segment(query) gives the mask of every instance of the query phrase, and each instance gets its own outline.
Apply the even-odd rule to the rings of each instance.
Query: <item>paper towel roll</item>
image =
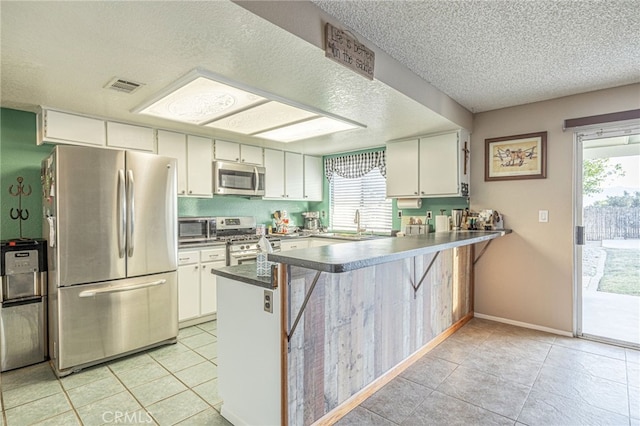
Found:
[[[435,218],[435,232],[449,232],[449,217],[445,215],[436,215]]]
[[[397,200],[397,208],[400,209],[414,209],[421,208],[422,204],[422,199],[420,198],[400,198],[398,199]]]

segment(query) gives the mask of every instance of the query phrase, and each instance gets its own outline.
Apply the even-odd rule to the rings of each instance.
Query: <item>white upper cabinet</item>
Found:
[[[65,113],[53,110],[43,109],[38,115],[37,123],[38,127],[38,145],[45,143],[59,143],[83,145],[105,146],[106,142],[106,128],[104,120],[97,119],[74,114]]]
[[[432,197],[469,196],[469,133],[463,130],[453,132],[429,136],[403,141],[391,142],[387,143],[387,197]]]
[[[265,194],[264,198],[285,198],[285,174],[284,169],[285,165],[284,160],[284,152],[282,151],[265,148],[264,153],[265,179]]]
[[[304,155],[304,197],[305,201],[322,201],[323,195],[323,169],[322,158],[319,157]]]
[[[215,140],[215,152],[214,156],[216,160],[239,162],[240,160],[240,144],[233,142],[224,141],[220,140]]]
[[[107,146],[112,147],[150,152],[155,152],[154,141],[154,132],[152,128],[145,127],[113,122],[107,122]]]
[[[240,154],[241,162],[246,163],[261,165],[264,163],[263,158],[263,148],[256,146],[240,144]]]
[[[392,142],[387,143],[386,150],[386,175],[387,197],[419,197],[419,189],[418,185],[419,179],[419,139],[413,139],[404,141]]]
[[[215,140],[215,159],[224,161],[239,162],[261,165],[263,165],[263,150],[261,147],[220,140]]]
[[[195,196],[211,197],[213,195],[212,170],[212,161],[213,143],[212,139],[197,136],[187,135],[187,163],[188,195]]]
[[[186,136],[185,134],[166,131],[162,130],[158,130],[157,134],[158,144],[158,154],[164,156],[176,158],[177,162],[177,189],[178,195],[182,196],[187,195],[187,189],[188,185],[187,180],[187,153]]]
[[[158,154],[176,158],[178,165],[178,195],[183,196],[212,197],[212,157],[213,141],[207,138],[166,131],[162,130],[158,130]]]
[[[315,175],[318,170],[318,156],[308,160],[309,168],[305,169],[305,161],[302,154],[265,148],[264,152],[265,182],[265,198],[295,200],[322,200],[322,184],[321,177]],[[308,170],[309,176],[313,175],[313,179],[320,179],[319,185],[309,184],[309,190],[310,198],[305,196],[307,173]],[[322,167],[320,163],[320,173],[321,174]]]
[[[290,199],[304,199],[304,182],[303,184],[304,174],[303,158],[302,154],[290,152],[285,152],[285,198]]]

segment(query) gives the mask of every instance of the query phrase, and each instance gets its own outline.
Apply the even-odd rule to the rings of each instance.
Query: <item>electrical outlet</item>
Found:
[[[544,223],[548,222],[549,220],[549,214],[548,210],[539,210],[539,222]]]
[[[264,311],[269,313],[273,313],[273,291],[268,290],[264,290]]]
[[[427,211],[426,214],[426,218],[428,219],[432,219],[432,211]]]
[[[401,219],[402,217],[402,210],[398,210],[397,215],[397,217]]]

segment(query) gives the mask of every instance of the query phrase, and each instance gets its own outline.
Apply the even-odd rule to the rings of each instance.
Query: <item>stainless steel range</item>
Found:
[[[217,240],[227,242],[227,265],[231,266],[248,263],[255,263],[258,252],[258,243],[260,236],[256,234],[256,222],[255,217],[217,217]],[[280,239],[267,235],[268,238],[274,252],[280,251]]]

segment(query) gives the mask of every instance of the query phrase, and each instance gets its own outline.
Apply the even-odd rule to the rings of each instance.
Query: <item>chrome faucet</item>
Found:
[[[360,218],[360,214],[359,209],[356,209],[355,215],[354,222],[357,226],[357,234],[359,234],[359,236],[362,232],[366,231],[366,228],[361,228]]]

